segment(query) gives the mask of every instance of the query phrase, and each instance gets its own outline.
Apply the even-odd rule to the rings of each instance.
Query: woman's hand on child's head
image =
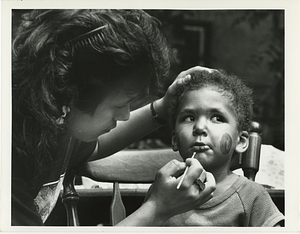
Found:
[[[178,90],[179,89],[186,83],[191,79],[191,75],[189,75],[195,71],[204,71],[212,72],[216,70],[204,67],[198,66],[196,66],[181,72],[173,82],[168,88],[166,93],[163,98],[160,99],[156,101],[155,105],[155,109],[159,116],[165,119],[167,119],[167,115],[168,115],[167,111],[170,103],[172,99],[176,94]]]
[[[152,186],[149,192],[150,194],[149,198],[147,201],[155,204],[156,210],[157,215],[166,220],[171,217],[177,214],[183,213],[200,206],[211,198],[212,198],[212,193],[215,189],[215,182],[214,178],[210,173],[206,172],[206,177],[205,188],[203,192],[195,182],[200,176],[204,170],[198,161],[194,159],[193,160],[189,160],[188,165],[190,166],[180,189],[176,188],[178,184],[180,179],[179,175],[181,175],[185,169],[187,164],[176,160],[173,160],[168,163],[158,171],[155,181]]]

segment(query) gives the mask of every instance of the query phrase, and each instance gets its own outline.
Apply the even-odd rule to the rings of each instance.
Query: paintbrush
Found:
[[[179,189],[187,172],[188,171],[188,167],[187,166],[177,186],[177,189]],[[196,152],[194,152],[191,158],[195,158],[194,157],[196,154]]]

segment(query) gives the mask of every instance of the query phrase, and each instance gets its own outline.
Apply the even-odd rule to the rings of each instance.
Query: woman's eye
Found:
[[[126,104],[117,105],[116,108],[118,109],[122,109],[129,106],[129,103],[124,103]]]

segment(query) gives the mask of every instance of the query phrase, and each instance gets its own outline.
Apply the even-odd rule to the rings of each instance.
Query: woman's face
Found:
[[[100,103],[97,107],[95,111],[94,115],[84,113],[73,106],[71,106],[71,110],[69,114],[67,119],[68,129],[74,137],[82,141],[88,142],[96,140],[99,136],[110,131],[112,129],[116,127],[118,121],[125,121],[129,119],[130,115],[130,103],[136,95],[129,95],[123,90],[119,90],[110,92]]]

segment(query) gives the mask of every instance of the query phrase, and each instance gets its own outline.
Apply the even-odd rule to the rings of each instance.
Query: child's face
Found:
[[[228,170],[230,164],[231,156],[234,151],[242,152],[247,149],[248,143],[247,132],[239,132],[235,114],[228,97],[218,91],[213,86],[209,86],[187,92],[182,96],[180,101],[172,139],[173,149],[178,150],[183,158],[185,159],[192,156],[193,152],[197,152],[195,158],[197,158],[206,170],[211,171],[226,169]]]

